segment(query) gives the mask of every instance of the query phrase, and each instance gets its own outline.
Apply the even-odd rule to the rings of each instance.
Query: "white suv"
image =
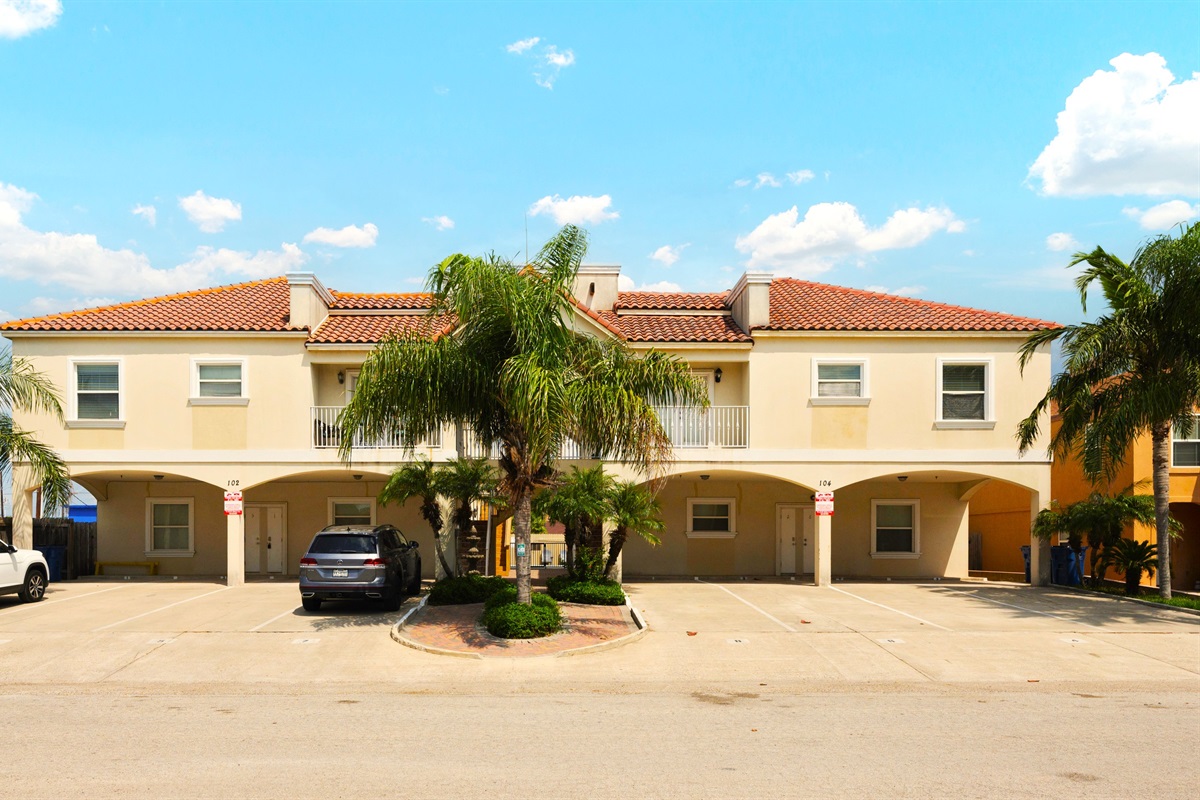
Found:
[[[13,593],[17,593],[23,602],[36,602],[43,599],[47,587],[49,570],[46,559],[40,551],[32,550],[18,549],[0,539],[0,595]]]

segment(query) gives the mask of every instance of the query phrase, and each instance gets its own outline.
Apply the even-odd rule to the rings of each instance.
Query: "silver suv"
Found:
[[[317,534],[300,562],[299,581],[303,607],[309,611],[319,610],[324,600],[361,598],[382,600],[386,609],[392,611],[399,610],[405,596],[419,593],[421,585],[421,561],[417,543],[407,540],[398,529],[390,525],[336,525],[327,527]]]
[[[36,602],[43,599],[47,587],[49,570],[46,559],[40,551],[16,548],[0,539],[0,595],[13,593],[17,593],[23,602]]]

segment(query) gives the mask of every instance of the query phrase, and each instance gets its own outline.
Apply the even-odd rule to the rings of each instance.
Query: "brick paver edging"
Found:
[[[408,611],[390,630],[391,639],[400,644],[413,649],[431,654],[473,659],[526,657],[530,658],[571,656],[598,652],[622,646],[640,638],[648,632],[648,626],[643,616],[630,602],[627,595],[626,604],[621,607],[638,630],[617,638],[551,652],[523,656],[507,654],[486,655],[477,651],[467,651],[441,647],[416,640],[405,634],[404,630],[427,605],[427,594],[418,605]],[[559,605],[577,608],[605,608],[579,604],[563,603]],[[512,640],[512,643],[527,641],[532,643],[543,642],[547,640]],[[508,646],[507,640],[495,639],[498,645]],[[491,638],[495,638],[480,629],[479,634]]]

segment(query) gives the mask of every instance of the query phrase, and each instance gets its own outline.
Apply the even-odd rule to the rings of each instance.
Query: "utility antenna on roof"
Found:
[[[529,262],[528,255],[529,246],[528,245],[528,215],[527,211],[524,215],[525,231],[525,262],[527,267]]]

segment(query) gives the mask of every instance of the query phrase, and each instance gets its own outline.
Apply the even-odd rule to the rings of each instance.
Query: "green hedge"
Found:
[[[516,603],[516,588],[509,587],[486,600],[483,622],[489,633],[500,638],[523,639],[545,637],[560,630],[562,622],[561,615],[557,602],[550,596],[540,593],[533,594],[529,605]]]
[[[565,575],[550,578],[547,584],[549,594],[558,601],[597,605],[621,605],[627,602],[619,582],[608,580],[589,581],[573,579]]]
[[[432,605],[443,605],[466,604],[484,602],[499,591],[511,587],[507,580],[499,577],[489,577],[478,575],[470,575],[443,579],[434,583],[430,591],[428,603]]]

